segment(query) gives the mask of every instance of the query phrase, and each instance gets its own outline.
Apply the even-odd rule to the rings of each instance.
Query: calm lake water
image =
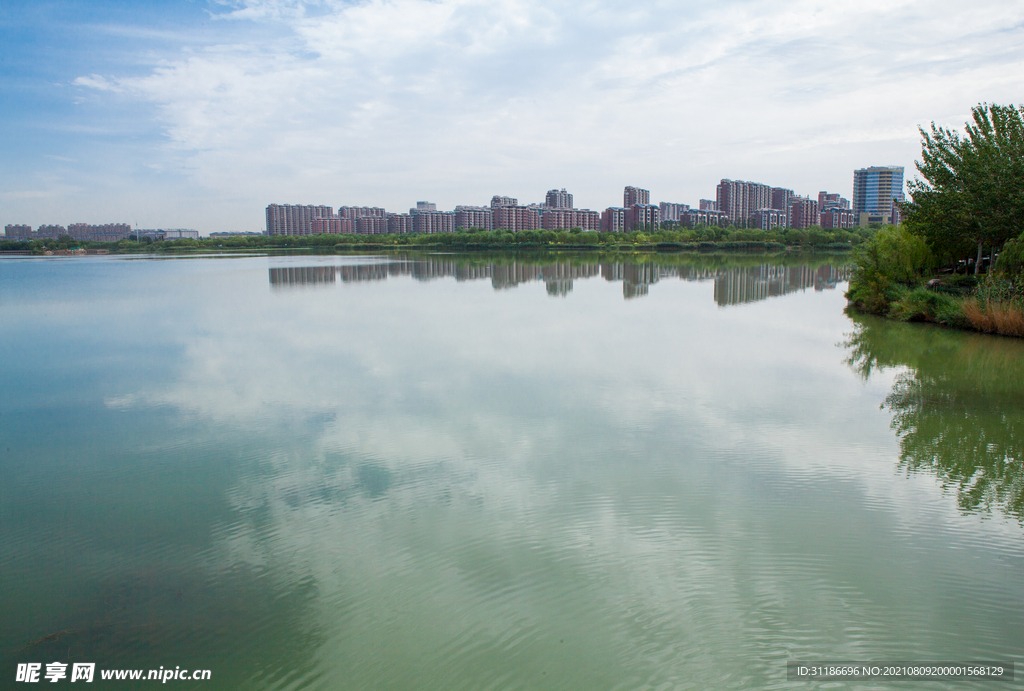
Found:
[[[847,270],[839,261],[675,256],[651,260],[438,255],[414,257],[4,258],[0,272],[0,688],[32,688],[14,682],[17,663],[94,662],[101,669],[209,668],[209,682],[170,682],[176,689],[552,689],[1011,688],[992,682],[869,682],[832,684],[786,681],[789,660],[1007,660],[1024,675],[1024,343],[844,315]]]

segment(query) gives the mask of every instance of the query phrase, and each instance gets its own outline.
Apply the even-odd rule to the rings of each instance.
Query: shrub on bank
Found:
[[[892,305],[905,297],[910,290],[920,284],[925,271],[932,263],[931,254],[923,239],[900,227],[889,226],[880,230],[876,235],[859,247],[854,256],[855,267],[846,296],[852,305],[863,311],[876,314],[888,314]]]
[[[890,306],[887,316],[902,321],[921,321],[939,323],[956,328],[969,328],[970,324],[965,315],[963,308],[964,301],[924,286],[904,291]]]

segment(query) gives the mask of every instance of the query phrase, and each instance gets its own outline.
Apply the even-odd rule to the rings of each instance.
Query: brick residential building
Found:
[[[455,232],[455,212],[435,211],[423,211],[412,215],[413,231],[417,233],[426,233],[431,234],[436,233]]]
[[[371,235],[380,234],[386,234],[388,231],[388,221],[386,216],[363,216],[355,219],[355,229],[357,234]]]
[[[601,226],[601,216],[596,212],[584,209],[546,209],[541,211],[540,216],[541,228],[548,230],[555,230],[579,228],[585,231],[599,230]]]
[[[63,235],[67,235],[67,231],[65,227],[61,225],[40,225],[36,232],[37,237],[42,238],[57,238]]]
[[[626,208],[625,217],[625,227],[627,231],[642,229],[655,230],[660,227],[660,207],[646,203],[636,203],[631,206]]]
[[[728,225],[728,220],[724,212],[716,210],[700,209],[691,209],[681,214],[679,225],[689,228],[706,227],[712,226],[721,227]]]
[[[567,192],[564,187],[560,191],[555,189],[549,190],[546,195],[545,206],[554,209],[573,209],[573,195]]]
[[[716,189],[716,200],[717,208],[724,213],[729,220],[735,224],[742,225],[748,222],[758,209],[772,207],[772,188],[766,184],[745,181],[722,179]]]
[[[498,195],[494,195],[491,200],[490,205],[493,208],[504,206],[518,206],[518,200],[515,198]]]
[[[788,213],[783,210],[779,210],[771,208],[764,208],[756,211],[754,217],[758,227],[762,230],[769,230],[780,227],[784,229],[788,224]]]
[[[624,232],[626,225],[625,217],[626,211],[623,207],[608,207],[601,215],[601,231],[606,232]]]
[[[661,221],[668,221],[678,223],[682,214],[689,210],[690,206],[686,204],[663,202],[659,203]]]
[[[338,234],[345,233],[349,234],[355,232],[354,221],[351,219],[334,218],[314,218],[310,223],[311,234]]]
[[[790,218],[790,227],[798,229],[806,229],[819,224],[820,220],[817,200],[806,197],[795,196],[791,201]]]
[[[492,202],[493,224],[494,229],[504,229],[516,232],[524,230],[536,230],[540,228],[540,215],[538,209],[524,206],[510,205],[493,206],[493,199]]]
[[[778,210],[785,211],[787,215],[787,221],[784,227],[790,227],[791,223],[789,218],[789,214],[791,209],[791,200],[795,195],[794,191],[789,189],[777,187],[772,189],[771,194],[771,201],[770,208]]]
[[[68,233],[73,239],[80,240],[106,242],[117,242],[127,238],[132,232],[131,225],[122,223],[97,225],[81,223],[76,223],[68,225]]]
[[[387,216],[387,232],[391,234],[407,234],[414,232],[413,221],[413,215],[409,214],[388,213]]]
[[[820,218],[820,224],[822,228],[833,229],[843,229],[855,227],[858,223],[858,217],[853,211],[847,208],[835,207],[831,207],[819,212]]]
[[[32,230],[31,226],[22,224],[9,224],[5,226],[5,235],[7,240],[29,240],[32,236]]]
[[[337,216],[340,218],[355,219],[367,217],[380,218],[386,218],[387,214],[384,208],[376,207],[343,206],[339,207]]]
[[[319,218],[334,218],[333,208],[329,206],[317,205],[289,205],[269,204],[266,210],[267,235],[312,235],[312,220]]]
[[[634,205],[646,205],[650,204],[650,194],[649,190],[631,186],[624,187],[623,207],[628,209]]]
[[[489,231],[493,229],[493,210],[489,207],[482,207],[461,205],[455,207],[455,211],[456,217],[455,222],[456,228],[466,229],[475,228],[480,228]]]
[[[847,209],[851,208],[849,200],[844,198],[838,193],[829,193],[826,191],[821,191],[818,195],[819,213],[832,208]]]

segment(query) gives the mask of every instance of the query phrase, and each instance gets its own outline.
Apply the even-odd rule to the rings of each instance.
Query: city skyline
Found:
[[[850,201],[838,194],[820,190],[816,201],[791,190],[756,182],[724,179],[716,187],[716,200],[699,199],[699,209],[681,201],[652,203],[650,191],[633,185],[624,186],[623,206],[611,206],[600,212],[574,206],[573,195],[564,188],[547,190],[544,203],[522,203],[508,195],[493,195],[489,206],[457,205],[453,211],[438,210],[435,202],[419,201],[405,213],[388,212],[382,207],[341,205],[336,212],[330,204],[270,204],[266,207],[264,233],[274,235],[425,233],[451,232],[464,229],[553,230],[576,228],[612,232],[658,227],[665,221],[684,227],[707,225],[757,227],[767,230],[777,227],[807,228],[818,224],[827,228],[847,228],[867,221],[850,210]],[[79,223],[64,225],[44,224],[33,230],[31,224],[6,224],[3,238],[20,240],[52,238],[67,234],[77,239],[115,241],[143,231],[125,223],[98,225]],[[903,169],[897,165],[854,170],[854,191],[864,187],[867,172],[879,191],[879,170],[893,201],[903,201]],[[200,237],[198,230],[180,229],[149,229],[145,232],[154,239]]]
[[[625,179],[660,197],[695,204],[723,174],[741,180],[768,180],[792,190],[830,190],[852,199],[849,170],[880,163],[910,170],[920,154],[919,125],[962,127],[976,103],[1019,100],[1018,77],[1024,70],[1024,7],[989,0],[968,8],[952,2],[861,3],[856,6],[774,2],[668,3],[644,6],[609,0],[586,5],[503,0],[368,0],[356,3],[327,0],[197,0],[187,3],[66,0],[58,3],[6,2],[0,28],[7,51],[0,69],[6,100],[0,115],[0,206],[4,223],[42,224],[75,218],[153,228],[183,226],[209,232],[257,230],[267,200],[334,199],[395,210],[427,197],[446,210],[468,201],[482,205],[495,190],[535,202],[534,189],[572,190],[575,206],[599,210],[614,202]]]

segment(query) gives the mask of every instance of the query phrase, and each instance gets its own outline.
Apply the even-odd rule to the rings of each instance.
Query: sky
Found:
[[[919,126],[962,127],[977,103],[1021,103],[1024,78],[1024,3],[992,0],[862,0],[856,3],[815,0],[634,1],[608,0],[151,0],[3,0],[0,13],[0,223],[125,223],[144,228],[194,228],[200,231],[261,231],[269,203],[381,206],[400,213],[424,199],[448,210],[459,204],[486,205],[495,193],[541,203],[548,188],[568,189],[578,207],[598,210],[621,204],[625,184],[650,189],[651,200],[698,204],[722,178],[752,180],[814,196],[823,189],[850,197],[854,168],[901,164],[911,180],[920,150]]]

